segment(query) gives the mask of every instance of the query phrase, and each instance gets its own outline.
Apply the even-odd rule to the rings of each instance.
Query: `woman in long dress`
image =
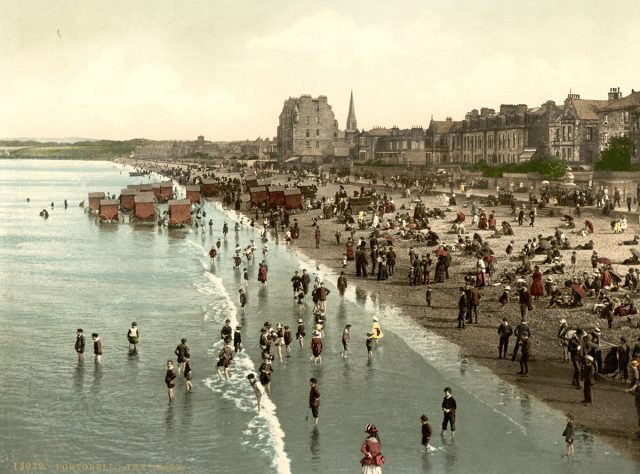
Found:
[[[267,265],[263,262],[262,261],[259,265],[258,276],[258,281],[264,286],[268,285],[267,284],[268,273],[268,269]]]
[[[360,462],[363,474],[382,474],[382,466],[384,463],[384,458],[381,452],[381,445],[377,428],[372,424],[368,424],[365,428],[365,432],[367,433],[367,437],[361,446],[360,450],[364,456]]]
[[[346,253],[347,259],[348,261],[352,261],[355,259],[354,254],[353,246],[353,242],[349,239],[346,244]]]
[[[440,255],[436,264],[435,275],[435,282],[439,283],[443,283],[445,279],[446,270],[445,265],[445,261],[446,257],[444,255]]]
[[[542,279],[542,274],[539,269],[538,265],[534,266],[534,271],[532,275],[532,282],[530,292],[531,295],[536,298],[544,296],[544,289],[541,281]]]
[[[477,267],[476,282],[476,287],[481,288],[485,286],[485,264],[482,258],[482,257],[479,256],[477,260],[476,267]]]

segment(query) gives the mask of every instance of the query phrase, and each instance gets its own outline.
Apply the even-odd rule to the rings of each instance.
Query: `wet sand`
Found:
[[[640,461],[640,446],[636,432],[638,428],[633,396],[624,392],[627,385],[608,376],[600,376],[594,387],[592,407],[581,404],[583,393],[571,385],[573,368],[570,363],[563,363],[562,349],[556,337],[560,319],[566,318],[570,326],[589,330],[598,324],[602,330],[601,343],[603,358],[612,344],[616,344],[623,335],[632,348],[640,332],[636,328],[638,318],[616,317],[613,330],[607,329],[607,321],[592,313],[594,298],[588,298],[582,308],[548,308],[548,296],[536,300],[528,319],[534,337],[528,377],[518,376],[519,364],[508,359],[499,359],[497,352],[498,339],[497,328],[505,315],[515,328],[520,319],[517,294],[512,284],[511,300],[504,308],[497,302],[503,286],[488,286],[482,289],[478,324],[467,325],[465,330],[456,329],[458,289],[468,271],[475,271],[475,258],[463,256],[460,251],[454,252],[449,279],[441,284],[432,284],[432,308],[426,308],[425,286],[410,286],[408,282],[408,250],[411,245],[421,255],[436,249],[411,240],[405,240],[397,237],[394,246],[397,256],[395,274],[385,281],[377,281],[374,276],[363,278],[355,276],[355,262],[349,262],[345,271],[349,284],[379,295],[386,304],[401,308],[405,315],[459,346],[465,356],[470,357],[487,367],[498,376],[559,411],[573,413],[578,426],[598,435],[621,451]],[[292,245],[319,263],[333,269],[338,275],[342,269],[342,257],[348,232],[333,220],[318,220],[321,233],[320,249],[316,249],[312,217],[321,217],[321,210],[296,215],[302,234]],[[638,233],[638,214],[629,214],[629,229],[624,234],[613,234],[609,223],[611,219],[599,215],[587,216],[591,211],[587,208],[582,216],[593,220],[595,233],[585,237],[564,230],[573,246],[593,240],[599,256],[612,259],[614,270],[623,277],[629,267],[620,263],[631,255],[629,249],[634,247],[617,245]],[[514,240],[515,255],[531,237],[551,235],[561,222],[558,217],[538,217],[533,228],[528,226],[518,227],[508,206],[485,207],[475,198],[479,207],[495,211],[498,224],[504,220],[510,222],[515,232],[514,236],[487,240],[497,256],[496,275],[500,275],[505,268],[515,268],[519,262],[510,260],[505,251],[509,241]],[[455,242],[455,235],[447,233],[458,209],[470,216],[470,207],[462,207],[471,201],[457,194],[458,204],[441,219],[431,220],[431,227],[446,242]],[[578,251],[576,274],[591,270],[591,250]],[[410,206],[412,202],[388,188],[386,192],[393,197],[397,212],[413,212],[400,210],[401,205]],[[340,186],[336,184],[329,184],[319,188],[318,197],[333,197]],[[440,195],[421,197],[427,207],[444,208]],[[467,218],[467,233],[479,232],[486,239],[493,231],[477,231]],[[362,236],[368,243],[371,230],[356,231],[356,240]],[[538,255],[530,264],[539,264],[542,271],[550,266],[540,264],[545,256]],[[350,196],[360,187],[359,183],[344,186]],[[563,259],[569,268],[571,250],[564,250]],[[342,232],[341,245],[336,244],[335,233],[339,227]],[[556,276],[556,281],[571,277],[573,272],[569,269],[564,276]],[[287,178],[276,175],[274,182],[285,182]],[[511,337],[509,354],[516,340]],[[621,291],[616,296],[621,298],[627,291]],[[582,226],[577,219],[577,230]]]

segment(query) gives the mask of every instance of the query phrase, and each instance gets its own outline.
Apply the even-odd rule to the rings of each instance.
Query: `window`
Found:
[[[310,130],[308,129],[305,130],[305,135],[306,137],[310,137]]]
[[[310,141],[306,140],[308,141],[305,141],[305,146],[308,147],[310,146]]]
[[[319,111],[319,105],[317,102],[315,105],[315,110],[318,111]]]
[[[572,140],[572,126],[568,126],[568,139],[571,140]]]
[[[560,141],[560,130],[561,129],[557,128],[555,130],[555,141]]]
[[[320,136],[320,130],[318,129],[316,129],[316,136]]]
[[[310,117],[308,116],[306,116],[306,123],[307,125],[310,124]]]
[[[593,139],[593,128],[591,127],[587,127],[586,130],[586,140],[588,141],[592,141]]]
[[[318,124],[320,123],[320,119],[317,115],[315,118],[315,123]]]
[[[318,148],[320,147],[320,142],[318,141],[315,142],[315,147]]]

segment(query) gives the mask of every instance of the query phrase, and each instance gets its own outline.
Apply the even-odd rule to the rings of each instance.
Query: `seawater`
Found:
[[[257,231],[244,224],[237,234],[232,226],[241,217],[213,202],[204,205],[214,229],[159,229],[154,225],[100,224],[77,205],[92,191],[117,193],[127,185],[161,180],[159,176],[129,177],[128,168],[105,162],[0,160],[0,408],[0,472],[8,471],[20,462],[45,463],[53,473],[67,464],[178,465],[183,472],[347,473],[359,471],[360,447],[367,422],[379,426],[387,473],[437,472],[580,472],[587,469],[635,472],[635,464],[589,433],[578,433],[574,459],[562,458],[564,417],[498,379],[487,370],[461,356],[456,347],[407,319],[396,309],[384,304],[384,297],[360,291],[354,278],[343,300],[335,288],[336,275],[283,245],[268,241],[269,283],[260,288],[256,275],[262,247]],[[311,359],[308,337],[302,350],[295,344],[283,363],[275,361],[271,397],[262,413],[256,413],[255,398],[245,376],[259,365],[258,331],[264,322],[289,324],[295,334],[296,318],[303,317],[309,337],[312,326],[311,302],[299,309],[292,296],[290,279],[295,268],[318,274],[332,291],[328,304],[323,363],[317,367]],[[194,366],[194,392],[185,394],[182,375],[177,378],[176,399],[168,404],[164,379],[165,365],[182,337],[187,337]],[[226,318],[242,326],[245,351],[234,359],[230,381],[218,381],[214,372],[221,344],[219,332]],[[458,405],[456,438],[438,436],[443,386],[452,386]],[[310,376],[318,378],[321,395],[320,423],[314,427],[307,406]],[[373,314],[379,315],[385,336],[368,360],[364,343]],[[233,270],[232,255],[237,242],[244,248],[254,239],[259,248],[255,261]],[[421,452],[419,416],[424,413],[432,419],[434,453]],[[78,365],[73,347],[76,327],[83,327],[88,342],[84,363]],[[130,322],[137,321],[141,336],[138,356],[129,356],[126,335]],[[241,269],[246,266],[250,275],[246,313],[239,312],[238,289],[243,286]],[[212,267],[207,253],[219,237],[225,220],[231,229]],[[94,366],[90,333],[99,332],[103,343],[103,365]],[[342,359],[340,337],[346,322],[352,324],[352,345],[348,359]],[[49,220],[38,216],[42,208],[49,209]]]

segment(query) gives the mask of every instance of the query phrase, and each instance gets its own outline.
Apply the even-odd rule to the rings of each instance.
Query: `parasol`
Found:
[[[448,254],[448,252],[446,250],[442,249],[437,249],[435,252],[438,257],[443,256],[447,256]]]
[[[493,255],[487,255],[483,257],[483,261],[486,263],[496,263],[497,261],[496,257]]]
[[[586,298],[586,293],[580,284],[572,284],[571,287],[571,289],[575,292],[582,298]]]
[[[611,265],[611,263],[612,263],[610,259],[603,257],[599,258],[597,260],[598,263],[606,265]]]
[[[634,257],[640,259],[640,251],[639,251],[636,249],[630,249],[630,251]]]
[[[623,281],[622,276],[621,278],[618,274],[611,270],[609,270],[609,273],[611,277],[613,283],[619,284],[620,283]]]
[[[461,222],[465,220],[465,214],[462,212],[458,212],[457,216],[459,221],[461,221]]]

